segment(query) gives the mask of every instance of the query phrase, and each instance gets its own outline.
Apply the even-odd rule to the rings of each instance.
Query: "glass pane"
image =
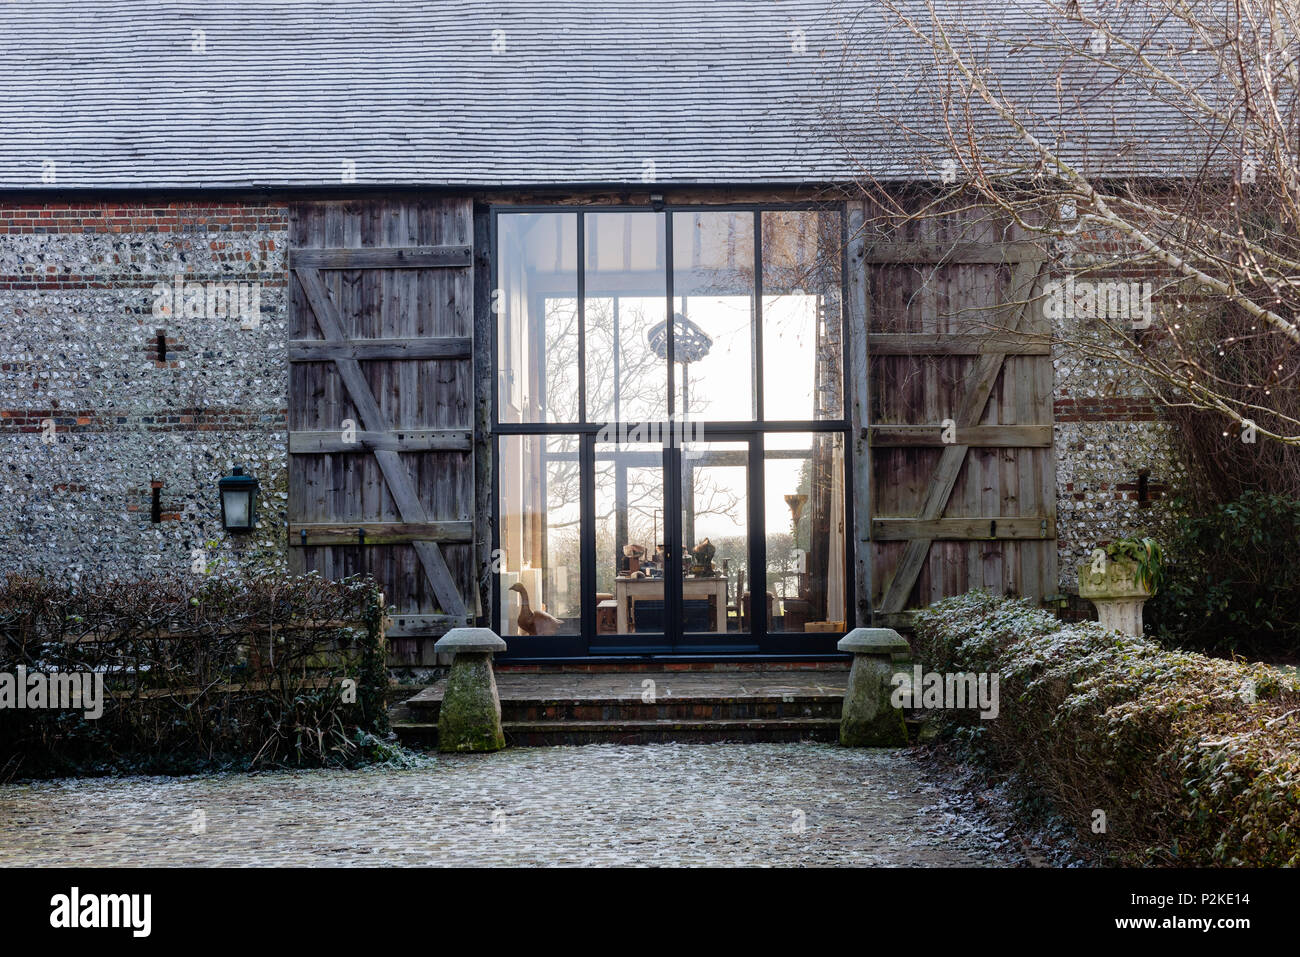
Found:
[[[509,214],[498,216],[497,282],[493,303],[498,315],[498,416],[500,422],[580,422],[579,395],[579,355],[577,277],[577,217],[575,213]]]
[[[222,493],[226,524],[230,527],[243,528],[249,525],[248,507],[250,500],[250,493],[246,490],[233,490]]]
[[[841,250],[840,214],[836,212],[802,211],[774,211],[762,213],[763,269],[763,294],[764,419],[805,421],[842,418],[844,406],[842,393]]]
[[[577,435],[554,436],[507,436],[501,438],[499,520],[502,555],[500,635],[571,635],[580,633],[581,604],[580,573],[580,475]]]
[[[665,214],[639,212],[635,213],[588,213],[584,218],[586,259],[585,290],[587,421],[627,422],[667,420],[667,354],[655,354],[650,331],[666,322]]]
[[[682,605],[683,631],[691,633],[749,632],[746,579],[748,570],[748,443],[739,442],[684,442],[681,453],[682,535],[685,548]]]
[[[765,436],[764,468],[767,582],[773,605],[771,630],[784,632],[845,631],[845,536],[843,435],[839,433],[773,433]]]
[[[662,444],[647,442],[618,444],[596,443],[596,477],[595,484],[597,580],[597,634],[664,633],[665,627],[663,616],[664,591],[663,564],[664,493]]]
[[[681,212],[673,214],[674,313],[675,411],[680,418],[710,421],[752,421],[756,415],[753,371],[754,283],[754,217],[753,213],[715,212]]]

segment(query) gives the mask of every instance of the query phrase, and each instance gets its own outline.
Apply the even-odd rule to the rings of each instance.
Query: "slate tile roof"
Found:
[[[885,116],[926,123],[915,80],[930,60],[877,3],[810,0],[232,0],[210,3],[139,0],[0,0],[0,188],[337,186],[354,163],[356,184],[462,185],[735,184],[844,181],[864,172],[884,178],[933,176]],[[1126,110],[1112,99],[1088,103],[1105,125],[1104,153],[1148,170],[1176,142],[1167,110]],[[946,2],[1016,35],[1035,36],[1046,6],[1033,0]],[[1054,95],[1053,64],[1023,50],[1001,55],[1007,83],[1033,95]],[[850,118],[852,150],[836,134],[840,118]],[[1070,74],[1066,87],[1086,91],[1088,78]]]

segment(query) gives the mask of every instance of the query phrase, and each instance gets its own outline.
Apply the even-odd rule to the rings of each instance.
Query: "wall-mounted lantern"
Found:
[[[228,532],[248,532],[254,529],[255,522],[256,491],[259,483],[253,476],[245,474],[242,467],[234,466],[231,475],[222,477],[218,482],[223,526]]]

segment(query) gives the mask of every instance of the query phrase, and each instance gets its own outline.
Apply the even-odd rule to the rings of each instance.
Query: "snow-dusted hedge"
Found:
[[[232,570],[212,575],[145,580],[85,580],[75,583],[34,574],[0,577],[0,777],[123,772],[188,772],[208,769],[356,763],[384,748],[374,734],[386,731],[384,611],[378,586],[368,577],[329,582],[316,575],[290,576],[267,573],[248,578]],[[79,695],[46,693],[60,685],[85,689]]]
[[[1167,650],[1147,640],[1104,631],[1096,622],[1067,624],[1025,602],[976,592],[937,603],[918,615],[916,659],[929,670],[997,672],[1000,677],[1000,714],[984,722],[966,712],[951,712],[950,720],[977,725],[984,752],[1004,770],[1016,769],[1036,783],[1088,841],[1118,862],[1181,865],[1295,866],[1300,863],[1300,689],[1293,678],[1267,666],[1227,661]]]

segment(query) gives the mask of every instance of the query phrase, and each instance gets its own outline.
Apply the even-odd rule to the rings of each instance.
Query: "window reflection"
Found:
[[[665,578],[663,446],[658,442],[596,443],[595,518],[597,634],[627,634],[665,631],[663,616]]]
[[[841,255],[841,220],[837,211],[766,211],[762,214],[764,407],[764,419],[808,421],[841,418],[844,408],[842,392]]]
[[[499,469],[501,574],[500,632],[503,636],[573,634],[580,633],[581,604],[580,559],[581,554],[578,439],[576,435],[503,436]]]
[[[845,531],[843,434],[838,432],[818,433],[770,433],[765,437],[764,470],[768,602],[773,605],[771,629],[784,632],[843,631],[845,627]]]
[[[586,257],[585,292],[587,415],[589,421],[631,421],[667,419],[667,362],[651,345],[651,330],[665,321],[667,288],[664,255],[664,213],[594,213],[584,216]]]
[[[676,412],[684,418],[708,421],[748,421],[756,416],[753,380],[754,276],[754,214],[750,212],[674,212],[673,229],[673,283],[675,320]]]
[[[580,421],[579,396],[579,346],[577,282],[577,217],[576,213],[510,214],[498,217],[497,275],[499,288],[494,297],[498,316],[498,415],[501,422],[576,422]]]
[[[682,442],[680,487],[683,508],[682,523],[686,567],[682,583],[682,630],[688,633],[749,631],[749,592],[746,586],[749,564],[749,528],[748,499],[749,491],[748,442]]]

